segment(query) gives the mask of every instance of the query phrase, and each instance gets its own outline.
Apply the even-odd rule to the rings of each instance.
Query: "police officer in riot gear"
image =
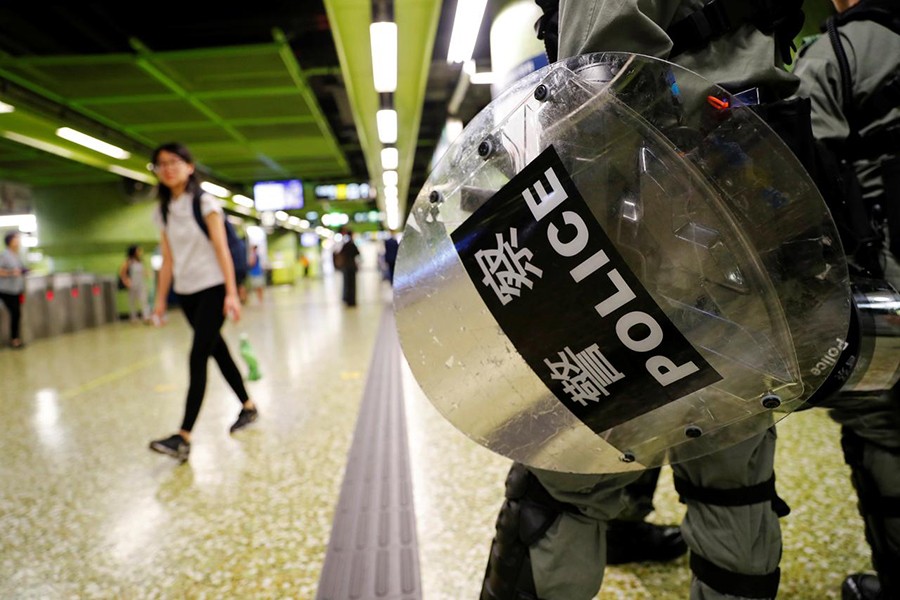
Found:
[[[779,133],[798,156],[810,157],[812,140],[800,127],[791,132],[783,125],[803,123],[804,103],[786,101],[797,89],[799,81],[782,66],[790,60],[791,42],[804,22],[799,1],[720,0],[706,4],[700,0],[617,0],[613,1],[559,0],[538,0],[545,17],[537,24],[538,36],[545,40],[550,61],[593,52],[610,51],[634,52],[668,59],[743,97]],[[506,480],[506,499],[499,515],[482,591],[482,600],[531,598],[575,600],[594,597],[601,586],[606,557],[606,524],[622,510],[622,490],[641,474],[583,475],[528,468],[515,462]],[[774,598],[777,594],[782,546],[778,519],[789,511],[775,492],[773,467],[776,435],[773,428],[708,456],[674,465],[676,488],[688,511],[681,529],[691,552],[691,598]]]
[[[802,83],[798,94],[811,99],[813,133],[835,157],[836,171],[843,171],[841,191],[845,202],[860,218],[846,220],[856,224],[844,245],[861,284],[884,277],[895,286],[900,286],[900,142],[900,5],[890,0],[832,0],[838,13],[826,22],[823,35],[801,49],[795,71]],[[821,403],[842,426],[842,446],[859,499],[858,506],[872,552],[872,563],[878,575],[857,574],[846,578],[843,588],[843,600],[900,598],[900,449],[900,388],[895,384],[892,390],[842,391]],[[887,370],[897,368],[898,356],[894,354]]]

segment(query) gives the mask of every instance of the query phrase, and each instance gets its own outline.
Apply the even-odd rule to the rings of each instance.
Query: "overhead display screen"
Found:
[[[301,209],[304,205],[304,198],[303,185],[300,179],[291,180],[259,182],[254,185],[254,198],[255,208],[259,211],[271,211]]]

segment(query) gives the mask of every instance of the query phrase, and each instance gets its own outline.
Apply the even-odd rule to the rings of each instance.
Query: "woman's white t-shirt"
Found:
[[[216,256],[212,243],[197,223],[193,210],[193,195],[188,191],[175,198],[168,205],[167,219],[164,225],[158,205],[154,214],[154,220],[159,228],[166,233],[173,258],[174,292],[181,295],[193,294],[215,286],[225,284],[225,278]],[[201,214],[204,218],[214,212],[223,214],[220,201],[210,194],[204,193],[200,199]]]

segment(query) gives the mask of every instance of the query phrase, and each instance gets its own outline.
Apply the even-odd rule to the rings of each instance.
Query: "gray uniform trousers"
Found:
[[[530,555],[537,593],[542,600],[576,600],[593,598],[601,586],[606,559],[605,535],[607,521],[617,516],[623,507],[622,494],[624,487],[639,477],[641,473],[622,475],[575,475],[532,469],[533,473],[554,497],[577,506],[582,514],[562,513],[543,538],[530,547]],[[714,506],[688,501],[686,517],[682,525],[683,534],[690,549],[725,569],[749,575],[760,575],[772,572],[778,567],[781,551],[781,539],[779,522],[770,502],[734,507]],[[776,436],[774,428],[725,450],[674,466],[675,474],[698,486],[720,489],[742,488],[765,482],[772,478]],[[727,598],[694,578],[689,596],[695,600]]]

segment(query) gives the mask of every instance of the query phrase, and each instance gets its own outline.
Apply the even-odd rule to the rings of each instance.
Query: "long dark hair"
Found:
[[[185,162],[192,165],[195,165],[192,155],[185,145],[177,142],[170,142],[161,145],[153,151],[151,159],[152,164],[156,166],[159,156],[159,154],[164,151],[178,156]],[[168,211],[168,206],[172,198],[172,191],[164,184],[160,181],[157,187],[161,213],[165,222]],[[189,177],[185,190],[195,196],[200,190],[200,181],[195,170]]]
[[[137,254],[139,247],[139,245],[130,245],[127,249],[127,258],[131,259],[135,259],[137,258]]]

